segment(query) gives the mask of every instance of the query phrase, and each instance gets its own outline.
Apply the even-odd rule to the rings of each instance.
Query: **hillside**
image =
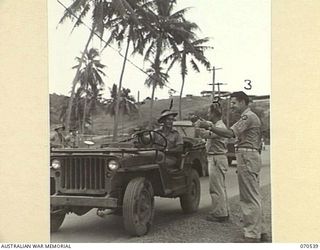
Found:
[[[119,126],[120,134],[136,127],[146,125],[149,121],[150,100],[146,100],[144,104],[140,105],[139,114],[128,116],[120,117]],[[183,119],[187,119],[189,115],[194,113],[205,116],[207,109],[211,102],[211,98],[209,97],[191,96],[182,98],[182,113]],[[97,111],[92,117],[92,124],[90,129],[92,134],[111,135],[113,127],[113,118],[105,114],[101,107]],[[63,114],[63,108],[67,103],[68,97],[62,95],[50,94],[50,124],[52,125],[60,122],[61,111]],[[251,105],[253,110],[256,112],[262,121],[265,134],[268,138],[269,132],[270,113],[269,104],[269,100],[255,102]],[[161,112],[163,110],[168,108],[170,104],[170,99],[162,99],[154,101],[153,118],[154,122]],[[173,97],[173,110],[178,111],[178,103],[179,97]]]

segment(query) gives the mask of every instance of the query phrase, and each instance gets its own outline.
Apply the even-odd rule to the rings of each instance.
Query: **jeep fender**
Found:
[[[148,179],[151,183],[153,187],[155,196],[159,196],[164,194],[167,187],[167,183],[165,181],[165,171],[163,171],[159,165],[160,164],[147,164],[149,165],[134,166],[118,169],[117,173],[121,175],[125,183],[125,187],[129,183],[131,179],[138,177],[144,177]]]

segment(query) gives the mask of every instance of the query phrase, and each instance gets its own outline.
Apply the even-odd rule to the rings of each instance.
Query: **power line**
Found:
[[[123,58],[140,71],[148,76],[154,80],[156,80],[155,78],[150,75],[143,69],[138,66],[129,59],[124,57],[121,53],[120,50],[118,50],[110,45],[109,43],[104,40],[102,36],[97,33],[88,25],[81,20],[80,19],[80,23],[81,23],[91,32],[96,36],[102,41],[106,44],[105,45],[109,47],[116,52]],[[67,11],[74,17],[78,20],[79,20],[79,17],[72,12],[71,10],[58,0],[56,1]],[[177,91],[166,84],[164,84],[164,87],[169,88],[169,89],[175,91],[173,92],[177,92]]]

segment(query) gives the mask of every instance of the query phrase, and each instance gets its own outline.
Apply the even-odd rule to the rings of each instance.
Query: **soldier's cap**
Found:
[[[59,125],[54,125],[53,128],[53,130],[57,130],[61,128],[64,129],[65,129],[65,126],[62,124],[57,124]]]
[[[176,112],[174,112],[170,110],[163,110],[161,113],[160,117],[158,119],[158,123],[162,123],[164,118],[166,118],[168,116],[173,115],[174,117],[177,116],[178,113]]]

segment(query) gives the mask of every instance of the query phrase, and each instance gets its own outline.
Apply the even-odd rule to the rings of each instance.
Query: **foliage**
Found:
[[[205,66],[208,71],[211,68],[209,60],[205,57],[204,52],[208,49],[212,49],[213,47],[202,45],[210,40],[208,38],[204,38],[192,41],[191,39],[183,42],[182,49],[175,51],[164,60],[165,63],[171,61],[170,65],[168,66],[168,72],[176,62],[180,64],[181,74],[182,80],[180,93],[179,98],[179,118],[182,119],[182,110],[181,101],[184,87],[185,83],[185,79],[188,72],[187,63],[187,56],[191,57],[190,59],[190,63],[192,67],[196,72],[200,72],[199,65],[198,67],[197,61]]]
[[[102,78],[106,74],[102,71],[106,66],[100,63],[99,57],[99,53],[97,49],[92,48],[87,52],[85,53],[81,64],[81,58],[76,57],[78,64],[73,67],[73,69],[77,69],[80,67],[79,73],[77,75],[76,82],[80,82],[80,85],[76,92],[75,101],[73,106],[75,106],[74,111],[78,121],[82,132],[84,133],[86,123],[91,123],[90,117],[92,113],[96,108],[96,104],[100,104],[101,96],[100,91],[103,90],[104,82]]]
[[[188,62],[196,73],[200,71],[199,63],[206,68],[210,68],[209,60],[205,56],[205,50],[213,48],[205,45],[209,40],[208,38],[198,39],[195,32],[198,28],[197,24],[186,19],[186,14],[189,8],[175,10],[177,0],[73,0],[59,22],[62,23],[69,18],[74,23],[73,30],[81,24],[86,16],[91,15],[93,31],[90,36],[84,51],[82,58],[77,57],[78,63],[75,67],[80,69],[74,80],[69,106],[72,111],[71,120],[72,126],[83,127],[84,123],[90,121],[97,106],[102,106],[105,112],[115,118],[114,136],[116,136],[117,121],[116,116],[120,114],[126,115],[133,120],[132,114],[138,114],[134,99],[130,96],[130,90],[121,87],[129,49],[131,48],[133,53],[141,53],[147,66],[147,72],[148,76],[145,81],[146,85],[152,89],[150,105],[150,116],[146,120],[140,119],[139,123],[145,126],[145,122],[154,123],[152,115],[154,107],[154,100],[156,88],[161,88],[167,85],[169,77],[168,73],[176,62],[180,65],[182,80],[179,101],[179,114],[182,119],[182,95],[186,77],[188,73]],[[108,38],[105,47],[112,43],[116,43],[120,47],[126,42],[126,48],[118,86],[114,84],[110,90],[111,94],[111,100],[102,100],[100,92],[103,85],[101,75],[105,75],[102,70],[104,66],[94,58],[98,56],[98,52],[91,49],[87,53],[87,48],[94,31],[102,39],[107,32],[108,30]],[[253,104],[252,109],[261,118],[264,132],[269,134],[269,115],[268,108]],[[68,101],[63,101],[57,109],[50,109],[50,118],[55,122],[65,121],[66,106]],[[205,117],[207,112],[207,108],[200,104],[196,112]],[[229,117],[231,126],[238,118],[239,114],[231,113]],[[222,100],[223,118],[226,122],[226,102]],[[80,83],[79,89],[75,89],[75,83]],[[60,112],[60,116],[56,116],[56,112]],[[184,107],[185,114],[188,109]],[[164,67],[169,63],[168,68]]]
[[[160,0],[151,1],[150,6],[145,10],[144,17],[147,23],[151,24],[152,30],[147,31],[142,41],[141,40],[142,47],[146,47],[146,51],[144,56],[144,60],[151,63],[150,67],[148,70],[149,75],[145,82],[147,86],[152,87],[151,101],[150,106],[150,121],[152,117],[154,94],[157,87],[162,87],[165,85],[168,78],[168,74],[164,73],[162,64],[163,62],[163,54],[167,51],[172,51],[175,53],[180,55],[179,46],[184,42],[188,43],[194,36],[193,30],[198,28],[197,25],[186,20],[184,16],[188,9],[187,8],[174,12],[174,8],[176,1],[170,0],[165,0],[159,1]]]
[[[122,90],[120,94],[119,107],[119,112],[123,115],[130,115],[138,112],[138,110],[136,106],[134,97],[130,94],[131,90],[128,88],[122,88]],[[116,110],[116,103],[118,96],[118,89],[116,84],[113,84],[112,88],[109,88],[111,97],[111,99],[107,100],[105,100],[104,105],[104,107],[105,113],[113,117],[115,116]]]
[[[184,119],[189,119],[193,113],[194,114],[206,119],[207,119],[207,114],[208,108],[211,102],[211,98],[194,96],[190,102],[186,97],[182,98],[183,104],[183,113],[185,114]],[[106,135],[106,130],[111,131],[114,122],[105,114],[105,105],[107,101],[103,99],[103,105],[97,105],[97,114],[91,117],[92,121],[94,124],[94,133]],[[127,115],[123,117],[124,127],[126,131],[136,128],[138,126],[146,129],[149,122],[149,118],[148,114],[149,110],[149,105],[141,105],[140,110],[141,116],[138,116],[135,112],[133,116]],[[256,108],[263,110],[263,112],[259,112],[258,115],[262,123],[262,131],[267,143],[270,136],[270,111],[269,100],[251,103],[251,107],[254,112]],[[64,99],[67,104],[68,97],[51,94],[50,97],[50,117],[54,117],[50,121],[51,124],[61,123],[58,118],[60,114],[60,107]],[[159,115],[162,110],[168,108],[169,99],[162,99],[157,101],[154,107],[154,113]],[[225,101],[222,102],[223,114],[223,119],[226,124],[226,115],[225,111],[226,105]],[[236,121],[236,114],[230,113],[230,126]],[[157,124],[156,119],[152,119],[152,123],[155,127]],[[177,107],[174,103],[174,109]],[[187,115],[190,114],[190,117]]]
[[[132,27],[129,29],[133,34],[133,27],[132,23],[138,24],[139,23],[135,13],[135,9],[139,9],[138,7],[139,3],[144,3],[144,1],[138,0],[109,0],[111,1],[103,0],[74,0],[66,10],[59,23],[63,23],[66,19],[70,19],[75,23],[72,31],[83,22],[83,18],[91,11],[92,19],[92,30],[83,53],[86,53],[89,42],[93,35],[93,34],[97,34],[102,40],[105,30],[109,30],[111,34],[106,46],[112,41],[116,39],[118,41],[123,40],[124,34],[128,27]],[[68,105],[67,124],[67,128],[69,125],[75,89],[76,81],[75,79],[72,84],[71,97]],[[130,34],[128,39],[127,48],[120,79],[119,86],[119,91],[121,88],[121,82],[127,56],[130,40],[133,40],[134,35]],[[78,69],[75,78],[77,77],[79,68],[81,67],[82,59],[78,65]],[[116,126],[115,128],[115,136],[116,134]],[[84,112],[85,117],[86,112]]]

